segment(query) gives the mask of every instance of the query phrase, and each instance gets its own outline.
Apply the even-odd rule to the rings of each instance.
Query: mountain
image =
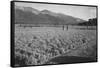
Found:
[[[58,16],[60,18],[66,22],[68,24],[75,24],[84,22],[86,20],[83,20],[79,18],[74,17],[67,15],[65,15],[61,13],[59,13]]]
[[[40,13],[47,14],[61,18],[61,19],[70,24],[71,23],[75,24],[74,23],[76,20],[76,23],[82,22],[86,21],[78,18],[77,18],[67,15],[60,13],[55,13],[48,10],[42,10],[44,11],[40,11],[42,12]]]
[[[43,14],[47,14],[53,16],[58,16],[58,13],[52,12],[48,10],[42,10],[41,13]]]
[[[58,24],[64,21],[56,17],[46,14],[39,13],[38,15],[29,11],[25,11],[18,9],[16,9],[15,14],[15,23],[18,24]]]
[[[27,7],[15,6],[15,9],[17,9],[27,12],[31,12],[37,14],[39,14],[41,12],[36,9],[29,7]]]
[[[18,24],[52,24],[56,25],[60,24],[58,25],[65,24],[76,24],[80,22],[83,22],[84,20],[77,18],[67,15],[66,15],[59,13],[52,12],[48,10],[44,10],[40,11],[36,9],[29,7],[25,7],[15,6],[15,23]]]
[[[91,18],[93,19],[89,19],[88,21],[81,23],[77,24],[79,25],[84,26],[97,26],[97,18]]]

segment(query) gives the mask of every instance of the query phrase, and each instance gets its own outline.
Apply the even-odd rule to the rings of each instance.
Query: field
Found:
[[[62,27],[20,27],[16,26],[15,29],[15,66],[32,65],[37,65],[52,64],[56,64],[58,63],[54,61],[50,61],[53,59],[60,56],[69,56],[67,57],[74,56],[80,57],[93,58],[91,59],[96,60],[97,54],[97,40],[96,27],[88,27],[88,30],[87,27],[83,27],[83,28],[80,26],[74,26],[67,29],[66,28],[65,26],[64,31]],[[65,61],[69,61],[68,59],[64,59]],[[59,62],[62,63],[64,62]]]

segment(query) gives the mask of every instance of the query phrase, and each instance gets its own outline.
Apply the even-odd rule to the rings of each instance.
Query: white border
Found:
[[[10,68],[10,0],[0,0],[0,68]],[[100,4],[99,0],[23,0],[26,1],[34,1],[45,2],[60,3],[76,4],[93,5],[98,5],[98,8],[100,8]],[[88,63],[76,64],[72,64],[58,65],[43,66],[36,66],[34,67],[41,68],[99,68],[100,64],[99,66],[100,62],[96,63]],[[100,44],[99,42],[100,42],[99,39],[100,41],[100,37],[98,36],[98,48],[98,52],[100,52],[100,48],[99,44]],[[99,19],[98,25],[98,32],[99,30],[100,29],[99,25],[100,27],[99,23],[100,21]],[[100,35],[100,33],[99,31],[98,33],[99,36]],[[100,9],[97,11],[100,12]],[[26,67],[29,68],[33,68],[31,67]],[[100,18],[98,15],[98,19]],[[99,53],[98,56],[99,57],[100,57]],[[100,14],[100,13],[98,14],[99,16]]]

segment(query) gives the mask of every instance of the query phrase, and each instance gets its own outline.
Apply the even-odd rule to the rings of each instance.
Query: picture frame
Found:
[[[36,66],[55,65],[65,64],[84,63],[97,62],[98,58],[98,22],[97,24],[98,18],[98,6],[94,5],[88,5],[72,4],[56,3],[42,2],[24,1],[11,1],[11,61],[11,67],[19,67]]]

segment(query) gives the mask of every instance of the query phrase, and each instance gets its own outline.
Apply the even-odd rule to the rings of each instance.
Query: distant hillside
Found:
[[[70,16],[59,13],[52,12],[48,10],[39,11],[39,10],[29,7],[24,7],[16,6],[15,9],[15,23],[18,24],[52,24],[56,25],[65,24],[76,24],[80,22],[84,22],[84,20]]]
[[[97,26],[97,18],[92,18],[94,19],[89,19],[88,21],[81,23],[77,24],[80,25],[85,26],[83,25],[92,26]]]

